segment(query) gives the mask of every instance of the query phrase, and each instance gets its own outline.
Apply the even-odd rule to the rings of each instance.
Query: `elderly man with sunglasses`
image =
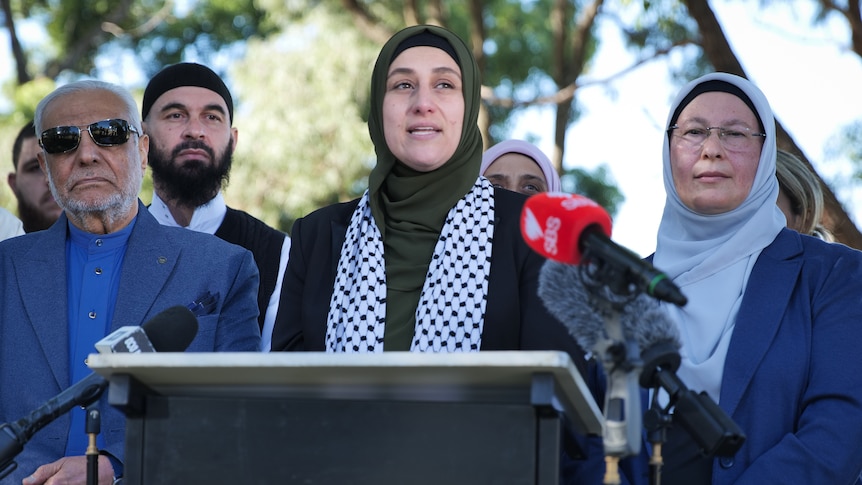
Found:
[[[100,81],[81,81],[58,87],[38,104],[35,123],[41,149],[38,159],[55,198],[64,211],[59,220],[47,230],[0,242],[0,423],[17,420],[90,373],[85,361],[96,341],[122,326],[138,326],[166,309],[180,304],[196,309],[199,330],[187,351],[255,351],[260,344],[256,301],[259,276],[251,252],[210,236],[160,225],[138,199],[150,141],[143,133],[135,101],[125,89]],[[16,459],[18,468],[0,470],[0,482],[33,484],[52,483],[86,483],[87,468],[84,453],[88,446],[83,409],[77,408],[50,423],[31,438]],[[107,392],[100,401],[101,418],[99,483],[108,484],[122,474],[125,417],[106,403]],[[197,305],[206,297],[209,305]]]

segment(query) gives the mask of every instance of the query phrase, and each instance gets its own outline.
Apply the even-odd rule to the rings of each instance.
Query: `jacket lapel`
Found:
[[[337,270],[337,265],[340,258],[342,247],[346,238],[347,225],[338,220],[333,220],[331,223],[331,244],[332,256],[330,260],[332,263],[332,273],[334,277]]]
[[[30,249],[16,259],[15,270],[21,296],[27,319],[33,327],[41,346],[41,350],[46,357],[59,387],[64,388],[69,385],[68,305],[66,263],[66,242],[67,220],[65,215],[61,215],[60,219],[46,231],[34,235]]]
[[[750,275],[733,333],[726,358],[721,392],[720,405],[731,417],[749,386],[754,374],[772,343],[778,331],[784,312],[787,307],[802,265],[801,259],[797,257],[802,250],[798,235],[785,229],[779,235],[772,244],[763,250]]]
[[[124,325],[141,325],[151,316],[153,307],[178,261],[180,253],[178,246],[165,239],[170,237],[170,232],[163,229],[139,200],[139,209],[135,224],[129,239],[121,273],[118,295],[111,327],[112,331]],[[181,304],[190,302],[175,302]]]

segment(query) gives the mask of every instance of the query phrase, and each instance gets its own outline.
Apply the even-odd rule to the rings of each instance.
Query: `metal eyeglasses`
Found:
[[[680,142],[682,146],[693,150],[701,148],[712,132],[716,131],[717,135],[722,146],[727,149],[737,151],[746,149],[751,147],[754,142],[759,138],[765,138],[767,134],[754,132],[750,129],[746,127],[688,127],[680,134],[673,131],[683,129],[678,125],[672,125],[667,130],[668,134],[673,134]]]

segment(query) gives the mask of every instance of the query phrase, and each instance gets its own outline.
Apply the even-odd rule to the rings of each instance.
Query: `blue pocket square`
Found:
[[[219,298],[219,293],[212,294],[212,293],[208,291],[194,301],[187,305],[187,308],[196,316],[203,316],[212,313],[216,308]]]

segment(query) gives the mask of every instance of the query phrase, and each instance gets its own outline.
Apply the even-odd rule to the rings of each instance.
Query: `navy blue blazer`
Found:
[[[123,326],[139,326],[170,306],[190,304],[208,291],[221,297],[211,313],[198,317],[199,331],[187,351],[253,351],[259,348],[260,337],[257,302],[258,272],[250,252],[211,235],[160,225],[139,201],[138,213],[122,266],[119,290],[110,331]],[[0,422],[16,421],[69,386],[69,347],[65,257],[66,253],[67,219],[64,214],[51,228],[0,242]],[[7,481],[17,484],[38,467],[63,457],[71,420],[65,414],[34,435],[17,458],[18,468]],[[125,416],[107,404],[104,395],[101,404],[101,430],[108,452],[123,459]],[[81,439],[87,438],[80,429]]]
[[[760,255],[749,278],[726,358],[719,405],[740,427],[746,435],[746,442],[732,458],[714,458],[711,484],[715,485],[806,484],[857,484],[862,467],[862,363],[858,350],[862,341],[862,253],[839,244],[831,244],[784,229]],[[631,483],[648,484],[647,444],[641,456],[624,460],[620,468]],[[593,473],[592,479],[600,482],[602,475]],[[644,405],[647,401],[645,391],[642,395]]]

